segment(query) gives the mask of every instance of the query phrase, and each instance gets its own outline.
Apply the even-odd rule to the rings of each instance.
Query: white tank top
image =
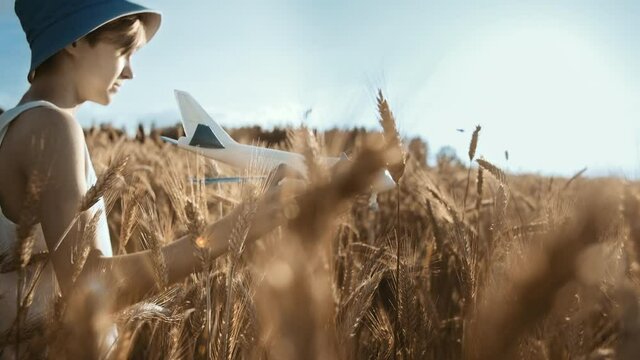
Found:
[[[53,304],[58,288],[57,281],[50,261],[47,262],[42,275],[36,288],[32,304],[28,311],[27,318],[27,323],[39,320],[49,312],[53,310]],[[6,273],[0,273],[0,334],[9,329],[15,320],[17,307],[16,297],[17,271]],[[103,214],[97,223],[95,248],[99,249],[104,256],[112,256],[112,251],[105,210],[104,200],[102,198],[89,210],[92,214],[101,209]],[[47,107],[55,109],[60,109],[55,105],[47,101],[40,100],[25,103],[9,110],[0,115],[0,146],[10,123],[24,111],[37,107]],[[16,237],[16,225],[4,215],[0,206],[0,255],[8,251],[15,251]],[[87,188],[91,187],[97,179],[85,141],[85,163]],[[34,253],[48,251],[40,224],[37,224],[35,230],[36,239]],[[2,173],[0,168],[0,177]]]

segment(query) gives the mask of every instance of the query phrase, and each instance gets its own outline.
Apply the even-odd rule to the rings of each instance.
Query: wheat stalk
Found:
[[[118,253],[123,255],[126,251],[126,247],[130,239],[134,229],[139,220],[140,210],[139,204],[144,192],[143,189],[138,188],[138,189],[130,192],[124,197],[121,199],[122,203],[121,228],[120,228]]]
[[[101,209],[96,211],[84,228],[82,233],[74,247],[72,254],[72,283],[75,283],[78,277],[83,270],[91,249],[95,241],[97,225],[103,213]]]
[[[303,128],[304,147],[303,154],[307,171],[308,178],[311,183],[318,183],[326,181],[327,175],[326,170],[319,160],[320,156],[320,148],[317,140],[311,129]]]
[[[466,199],[476,204],[464,209],[477,215],[477,229],[487,229],[486,239],[459,220],[458,203],[470,182],[469,170],[456,164],[439,170],[408,164],[401,178],[403,202],[396,201],[394,192],[378,194],[379,208],[374,211],[367,204],[368,193],[348,203],[351,196],[370,189],[364,168],[396,162],[384,154],[393,155],[382,135],[358,131],[329,130],[324,134],[333,153],[360,147],[376,136],[381,149],[367,149],[354,157],[361,170],[354,170],[349,162],[330,179],[315,183],[283,212],[290,218],[290,229],[283,227],[257,242],[250,262],[243,264],[247,251],[244,241],[229,241],[229,256],[210,261],[206,268],[163,292],[136,309],[117,316],[123,340],[118,342],[116,358],[226,358],[275,358],[460,359],[513,357],[527,359],[550,358],[637,358],[639,277],[632,244],[638,241],[638,184],[630,181],[622,212],[592,203],[577,203],[576,195],[593,182],[600,190],[617,187],[617,180],[603,181],[591,179],[570,182],[573,191],[547,192],[547,178],[525,175],[508,178],[479,164],[474,193]],[[189,196],[180,195],[184,179],[163,179],[167,152],[182,151],[148,142],[128,149],[136,167],[147,172],[129,181],[141,195],[126,194],[108,217],[110,228],[120,223],[121,238],[134,242],[142,222],[162,236],[180,238],[187,232],[197,243],[208,215],[223,215],[222,210],[242,203],[236,185],[220,186],[213,193],[200,186]],[[93,345],[94,334],[82,305],[92,299],[80,297],[79,301],[67,307],[66,316],[76,315],[60,327],[41,325],[50,332],[64,333],[62,346]],[[114,143],[104,131],[90,136],[98,158],[112,158]],[[589,247],[594,237],[583,232],[584,219],[600,222],[615,214],[594,248]],[[284,131],[265,132],[258,128],[248,128],[241,139],[260,137],[276,144]],[[518,224],[514,216],[518,204],[505,208],[506,190],[516,203],[520,198],[530,206],[522,208],[526,225]],[[30,346],[20,343],[22,358],[33,354],[31,321],[24,321],[21,331],[23,337],[29,333]],[[279,263],[290,271],[285,285],[275,285],[272,263]],[[171,158],[172,171],[186,175],[192,156]],[[33,283],[28,283],[21,299],[26,307],[33,298]],[[366,151],[379,151],[379,160],[366,159]],[[340,229],[348,227],[333,238],[338,213]],[[580,215],[582,208],[591,208],[597,215]],[[487,172],[500,186],[488,187]],[[32,254],[27,271],[42,255]],[[72,356],[52,349],[50,356]],[[398,230],[400,209],[406,220]],[[337,356],[326,355],[335,349],[332,340],[337,342]],[[600,267],[604,278],[592,278]],[[154,212],[157,218],[141,212],[141,208]],[[593,261],[592,250],[604,258]],[[573,263],[578,256],[580,265],[579,273]],[[112,198],[104,194],[108,210]],[[313,151],[309,151],[306,161],[314,159]],[[491,203],[496,211],[483,211]],[[501,192],[483,201],[494,190]],[[76,357],[95,355],[79,352]],[[15,326],[9,336],[15,340]],[[585,243],[574,247],[578,238]],[[12,246],[9,256],[17,256]]]
[[[477,147],[479,134],[481,127],[480,125],[477,125],[472,135],[468,151],[469,160],[471,161],[474,159]]]
[[[187,220],[188,220],[187,225],[188,230],[191,235],[196,238],[201,235],[204,231],[206,225],[204,218],[195,204],[191,200],[187,200],[185,207],[185,212]]]
[[[224,327],[222,330],[223,337],[222,346],[222,359],[230,359],[231,352],[229,346],[230,334],[233,327],[231,323],[231,312],[233,293],[233,282],[235,274],[235,270],[238,262],[244,250],[245,244],[251,223],[257,211],[257,203],[255,199],[251,198],[244,203],[229,236],[229,247],[230,251],[229,268],[227,275],[225,305],[225,310],[223,323]]]
[[[128,160],[127,156],[116,159],[103,175],[98,178],[95,184],[91,186],[87,192],[83,197],[80,203],[77,213],[58,239],[55,244],[52,251],[55,252],[58,248],[68,233],[84,211],[88,210],[96,204],[107,190],[113,188],[119,180],[126,166]]]
[[[481,131],[481,126],[477,125],[472,135],[468,151],[468,154],[470,163],[467,174],[467,180],[466,184],[464,197],[463,202],[463,209],[466,209],[466,203],[468,195],[470,180],[471,166],[471,162],[472,162],[476,152],[480,129]],[[463,212],[462,220],[464,221],[465,212]]]
[[[507,182],[507,177],[505,173],[498,167],[488,161],[485,160],[481,158],[482,159],[477,159],[476,162],[482,167],[490,173],[502,184],[506,184]]]
[[[477,195],[475,207],[477,215],[476,230],[477,235],[479,239],[480,235],[481,213],[480,212],[482,204],[483,186],[484,180],[483,167],[478,167],[478,170],[476,182],[476,191]]]
[[[396,121],[387,101],[384,97],[381,89],[378,90],[377,104],[379,115],[379,122],[383,129],[387,149],[392,151],[394,154],[394,158],[388,166],[389,172],[397,184],[404,173],[406,161],[406,154],[402,144],[399,132],[397,128]]]
[[[186,204],[185,203],[186,193],[184,185],[180,180],[176,170],[174,167],[167,167],[162,183],[164,189],[170,200],[170,203],[174,212],[182,222],[186,221],[185,213],[184,213]]]
[[[358,336],[366,314],[369,310],[373,296],[386,272],[383,270],[378,270],[378,260],[384,255],[385,249],[381,247],[374,252],[366,261],[363,267],[362,274],[364,275],[360,283],[339,306],[336,316],[336,321],[345,333],[345,338],[350,338]]]
[[[499,200],[495,203],[501,205],[500,211],[501,215],[500,218],[504,218],[504,215],[507,209],[509,197],[507,178],[506,174],[500,168],[486,160],[481,158],[476,160],[480,166],[489,172],[499,183],[500,192],[499,193]],[[522,222],[522,217],[519,213]],[[515,209],[518,209],[517,205]]]
[[[476,183],[476,187],[477,197],[475,207],[478,212],[481,208],[482,202],[483,189],[484,179],[483,168],[479,166],[478,170]]]
[[[21,331],[21,324],[23,321],[23,314],[26,314],[27,307],[24,303],[22,297],[22,289],[26,274],[26,267],[29,263],[33,252],[33,248],[36,240],[35,227],[38,221],[38,209],[40,202],[40,196],[42,188],[43,180],[36,171],[30,175],[26,190],[25,201],[21,211],[20,217],[16,231],[16,254],[15,258],[19,264],[16,298],[17,305],[16,324],[16,357],[19,358],[20,353]]]
[[[151,253],[152,266],[154,271],[154,275],[156,280],[156,285],[159,290],[164,290],[168,284],[168,275],[166,263],[162,249],[162,239],[163,237],[154,225],[158,223],[157,215],[154,209],[148,209],[142,208],[141,213],[145,215],[144,217],[146,221],[140,221],[142,239],[146,244]]]
[[[572,183],[585,173],[588,169],[589,168],[585,167],[584,168],[575,173],[565,184],[562,189],[562,190],[566,190]]]
[[[599,215],[599,211],[613,208],[611,200],[597,193],[590,193],[581,207],[575,210],[581,215],[574,223],[566,226],[549,238],[541,252],[534,252],[526,258],[529,265],[520,263],[516,272],[520,276],[515,278],[505,297],[508,301],[507,303],[498,292],[488,293],[483,306],[479,311],[473,334],[469,336],[471,350],[469,354],[472,359],[502,359],[510,357],[520,335],[549,312],[556,293],[575,276],[575,262],[580,253],[588,246],[595,243],[607,225]]]
[[[33,173],[30,178],[26,187],[26,195],[16,230],[17,245],[15,250],[17,251],[16,258],[19,262],[21,268],[25,268],[31,259],[33,247],[35,243],[35,227],[38,222],[38,208],[40,204],[40,197],[43,186],[43,178],[37,173]]]
[[[629,238],[630,242],[628,251],[631,255],[632,260],[629,269],[631,273],[637,276],[640,269],[640,209],[640,198],[632,190],[629,185],[625,189],[623,201],[623,213],[629,233]]]
[[[330,182],[310,188],[305,193],[298,196],[295,205],[297,210],[291,220],[289,225],[291,229],[301,236],[301,238],[316,239],[325,232],[327,224],[332,216],[341,206],[345,200],[369,188],[375,177],[385,164],[385,155],[379,150],[365,148],[348,167],[338,174],[334,175]]]
[[[89,209],[98,202],[108,189],[113,188],[119,181],[124,171],[128,161],[128,156],[124,156],[114,160],[112,164],[107,169],[103,175],[98,178],[95,184],[91,186],[81,200],[78,212],[83,212]]]

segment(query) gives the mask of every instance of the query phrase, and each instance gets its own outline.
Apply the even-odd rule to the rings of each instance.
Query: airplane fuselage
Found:
[[[305,163],[304,158],[301,154],[274,149],[264,148],[237,143],[231,144],[226,144],[224,149],[215,149],[199,147],[186,144],[178,141],[178,147],[197,153],[204,156],[221,162],[241,170],[260,169],[270,170],[282,163],[286,164],[302,174],[306,174],[307,170]],[[336,157],[323,157],[322,160],[328,167],[332,166],[340,160]]]

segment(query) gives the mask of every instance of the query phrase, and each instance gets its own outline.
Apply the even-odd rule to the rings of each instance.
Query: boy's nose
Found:
[[[123,69],[120,77],[124,79],[133,79],[133,72],[129,61],[127,63]]]

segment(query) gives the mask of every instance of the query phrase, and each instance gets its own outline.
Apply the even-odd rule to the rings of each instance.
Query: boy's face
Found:
[[[81,98],[90,101],[105,105],[109,104],[113,95],[117,92],[124,80],[133,79],[133,73],[130,62],[133,51],[129,53],[123,53],[116,45],[106,41],[100,41],[92,47],[86,40],[82,39],[77,42],[77,53],[80,55],[76,57],[76,79],[78,83],[77,87]]]

